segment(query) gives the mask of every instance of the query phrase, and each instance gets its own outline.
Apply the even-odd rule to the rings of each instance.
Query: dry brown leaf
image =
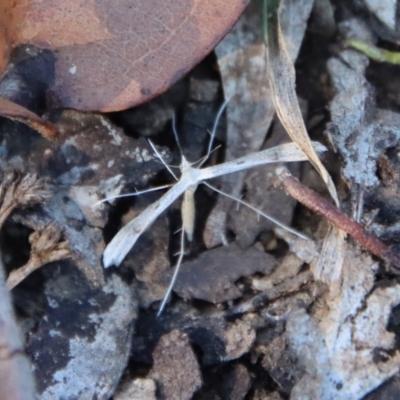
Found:
[[[21,106],[4,98],[0,98],[0,115],[10,119],[18,121],[23,123],[27,125],[31,128],[37,131],[45,137],[49,139],[54,139],[56,132],[56,127],[51,123],[43,119],[36,114]]]
[[[55,106],[88,110],[117,111],[141,103],[164,91],[181,77],[215,47],[232,26],[247,4],[249,0],[171,0],[167,1],[151,0],[96,0],[59,2],[54,0],[35,1],[31,0],[8,1],[3,0],[0,11],[0,70],[4,70],[12,49],[22,44],[28,44],[51,50],[55,58],[55,73],[53,85],[50,89],[51,102]]]

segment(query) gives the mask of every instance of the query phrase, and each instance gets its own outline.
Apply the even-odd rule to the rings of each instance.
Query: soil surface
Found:
[[[309,241],[291,234],[252,210],[200,184],[195,193],[194,240],[185,239],[183,265],[162,315],[157,315],[181,250],[181,197],[171,204],[141,236],[119,267],[103,268],[102,255],[106,246],[121,228],[160,198],[168,189],[110,200],[95,206],[102,199],[175,183],[165,164],[178,176],[182,154],[192,164],[206,155],[216,115],[227,96],[233,96],[217,125],[213,150],[204,167],[235,159],[243,155],[291,141],[275,114],[266,71],[260,4],[254,0],[230,35],[201,63],[163,95],[136,108],[112,114],[86,113],[73,110],[47,110],[45,88],[37,81],[24,81],[27,70],[39,70],[47,51],[28,57],[25,47],[15,50],[15,67],[0,83],[0,94],[6,98],[14,84],[20,103],[56,124],[59,136],[51,142],[20,123],[0,119],[0,168],[3,173],[36,174],[51,186],[51,195],[41,203],[13,211],[3,228],[2,252],[7,274],[27,263],[33,247],[31,234],[54,222],[69,245],[69,258],[47,264],[26,277],[11,293],[36,381],[38,399],[260,399],[396,399],[400,397],[400,286],[397,269],[367,252],[350,237],[337,239],[341,246],[327,249],[343,266],[335,282],[317,280],[321,250],[330,226],[328,222],[291,198],[276,183],[276,165],[262,166],[208,182],[307,236]],[[310,137],[329,148],[321,157],[338,190],[341,210],[395,249],[400,248],[400,167],[399,154],[400,120],[400,66],[368,60],[366,55],[345,47],[344,40],[354,37],[396,51],[400,36],[364,1],[312,0],[286,2],[281,24],[295,68],[298,99]],[[286,165],[302,183],[330,201],[323,181],[309,162],[293,162]],[[241,48],[226,55],[240,36]],[[160,151],[163,163],[155,153],[149,141]],[[176,120],[177,141],[172,128],[172,118]]]

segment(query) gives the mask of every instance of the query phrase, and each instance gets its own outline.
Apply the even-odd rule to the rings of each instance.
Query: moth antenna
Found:
[[[311,240],[310,238],[295,230],[285,225],[273,217],[265,213],[246,202],[216,188],[208,183],[204,181],[202,183],[218,193],[223,195],[235,201],[240,203],[254,211],[259,215],[260,215],[269,220],[278,226],[287,231],[303,239],[307,240]]]
[[[155,153],[162,163],[174,178],[174,179],[178,181],[178,180],[177,176],[176,176],[168,165],[164,160],[163,158],[154,145],[149,138],[149,143]]]
[[[185,233],[184,229],[182,229],[181,236],[181,247],[179,256],[173,275],[166,293],[160,306],[157,315],[157,317],[159,317],[163,311],[167,302],[169,298],[176,281],[182,262],[184,255]]]
[[[199,163],[199,167],[198,168],[202,166],[207,159],[208,159],[211,154],[217,150],[222,147],[222,145],[218,145],[208,154],[202,157],[197,161],[190,164],[193,165]]]
[[[181,146],[180,143],[178,134],[176,126],[176,117],[174,112],[172,119],[172,128],[176,142],[180,150],[181,156],[183,155],[183,151]]]
[[[210,135],[210,139],[208,147],[207,153],[204,160],[203,160],[199,166],[200,167],[204,164],[209,157],[211,153],[213,144],[215,137],[216,132],[220,119],[228,104],[232,97],[232,95],[231,94],[224,102],[221,106],[218,112],[214,122],[213,128]]]
[[[165,185],[140,191],[136,191],[132,193],[125,194],[112,196],[108,197],[97,202],[92,206],[93,208],[105,202],[116,199],[121,198],[133,196],[135,196],[151,192],[163,189],[172,187],[174,185],[170,184],[166,184],[168,185]]]

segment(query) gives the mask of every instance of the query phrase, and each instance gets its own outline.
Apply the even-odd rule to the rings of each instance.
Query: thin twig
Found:
[[[283,187],[286,193],[316,213],[326,218],[331,223],[351,236],[362,246],[373,254],[393,264],[396,268],[400,268],[400,254],[392,248],[385,244],[376,236],[368,231],[358,223],[349,217],[317,193],[303,185],[285,169],[280,168],[277,172],[278,174],[279,182]]]

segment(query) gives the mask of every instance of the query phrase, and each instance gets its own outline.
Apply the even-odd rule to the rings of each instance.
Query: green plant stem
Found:
[[[384,62],[397,65],[400,65],[400,52],[393,52],[379,48],[371,44],[358,39],[350,39],[345,42],[345,46],[353,48],[363,53],[373,60],[380,62]]]

